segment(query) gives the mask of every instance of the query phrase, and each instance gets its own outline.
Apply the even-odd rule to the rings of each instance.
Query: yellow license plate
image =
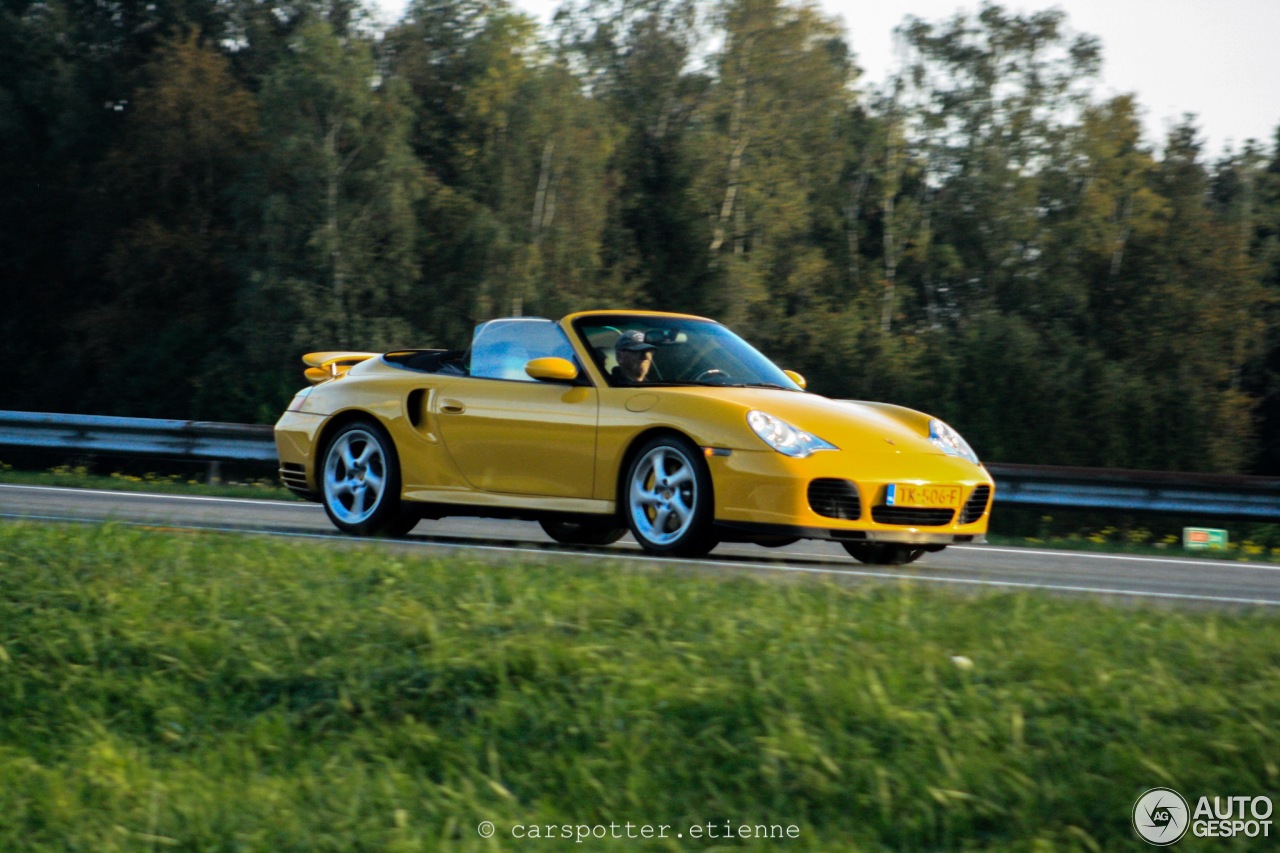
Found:
[[[957,486],[890,484],[887,488],[886,502],[889,506],[916,508],[952,508],[959,507],[961,503],[961,488]]]

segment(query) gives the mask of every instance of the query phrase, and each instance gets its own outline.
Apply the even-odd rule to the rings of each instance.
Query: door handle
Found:
[[[460,414],[465,412],[465,405],[459,401],[453,400],[445,400],[441,402],[441,412],[447,414]]]

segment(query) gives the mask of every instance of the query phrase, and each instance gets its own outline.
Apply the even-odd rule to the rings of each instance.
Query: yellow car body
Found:
[[[597,311],[572,314],[559,321],[515,318],[482,324],[467,351],[418,350],[387,353],[320,352],[305,357],[311,387],[300,391],[275,427],[283,481],[295,492],[323,503],[337,527],[353,534],[401,534],[423,518],[463,515],[534,518],[560,542],[606,545],[630,530],[642,546],[655,553],[702,554],[721,541],[754,541],[773,546],[800,538],[834,539],[865,563],[901,563],[954,543],[984,542],[994,488],[991,476],[954,431],[925,414],[890,404],[833,400],[805,391],[798,375],[782,372],[717,322],[687,315],[636,311]],[[632,382],[616,366],[629,346],[652,366],[644,382]]]

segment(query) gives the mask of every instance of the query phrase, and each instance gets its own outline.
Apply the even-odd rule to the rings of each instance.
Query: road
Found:
[[[374,547],[416,548],[424,552],[464,551],[499,560],[513,555],[598,560],[603,556],[619,562],[720,571],[825,576],[852,581],[910,581],[976,590],[1033,590],[1122,601],[1145,600],[1192,606],[1280,606],[1280,564],[1176,557],[1152,557],[990,546],[954,546],[905,567],[872,567],[855,563],[835,542],[803,541],[779,550],[740,544],[723,544],[708,557],[696,560],[653,558],[643,553],[629,537],[606,549],[567,548],[553,544],[535,523],[463,518],[421,522],[405,540],[373,542]],[[320,505],[292,502],[170,495],[0,484],[0,518],[55,522],[103,522],[255,533],[273,536],[314,539],[318,544],[352,540],[333,529]]]

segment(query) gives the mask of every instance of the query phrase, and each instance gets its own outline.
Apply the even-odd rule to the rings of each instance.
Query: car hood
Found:
[[[662,402],[657,408],[685,409],[686,404],[695,405],[705,413],[716,410],[741,426],[740,434],[747,440],[735,442],[739,449],[758,449],[762,447],[746,423],[746,413],[752,410],[762,411],[818,436],[844,450],[857,450],[861,453],[874,453],[877,448],[896,455],[904,453],[944,455],[929,439],[929,415],[907,408],[885,403],[830,399],[815,394],[751,388],[699,388],[653,389]]]

